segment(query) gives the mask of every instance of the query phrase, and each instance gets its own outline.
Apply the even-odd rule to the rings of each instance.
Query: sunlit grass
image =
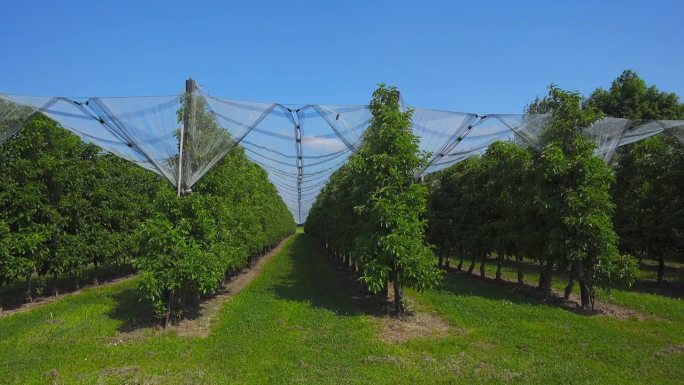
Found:
[[[0,384],[220,384],[227,383],[338,384],[533,383],[538,384],[603,383],[678,383],[684,376],[684,357],[680,348],[684,343],[684,303],[681,299],[616,290],[608,299],[656,316],[645,320],[584,316],[544,304],[509,289],[460,275],[448,275],[438,289],[423,293],[409,292],[410,296],[451,323],[453,332],[442,338],[424,338],[402,343],[382,343],[377,337],[377,321],[353,307],[344,285],[335,278],[330,262],[304,234],[299,233],[247,288],[226,303],[209,338],[188,338],[152,329],[132,334],[134,339],[118,333],[133,326],[136,318],[150,309],[140,299],[133,280],[105,288],[89,288],[78,294],[28,312],[0,318]],[[515,277],[515,270],[508,268],[503,273]],[[487,276],[494,275],[493,266],[487,266]],[[536,280],[530,271],[529,282]]]

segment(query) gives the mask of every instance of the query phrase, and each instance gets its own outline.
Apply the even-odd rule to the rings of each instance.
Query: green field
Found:
[[[551,306],[511,289],[461,274],[447,275],[439,289],[424,293],[408,292],[415,309],[440,317],[450,325],[448,331],[401,342],[385,342],[380,336],[384,327],[383,319],[356,306],[347,282],[338,279],[330,259],[321,254],[309,236],[298,232],[248,287],[224,304],[208,338],[182,337],[173,332],[140,326],[138,319],[150,311],[136,291],[135,279],[105,287],[87,289],[31,311],[0,318],[0,384],[220,384],[227,383],[281,384],[515,383],[554,384],[587,383],[678,384],[684,377],[684,300],[665,296],[615,290],[608,300],[639,311],[641,316],[619,319],[607,316],[588,316]]]

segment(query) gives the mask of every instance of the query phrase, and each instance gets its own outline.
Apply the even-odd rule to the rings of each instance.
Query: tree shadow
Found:
[[[127,287],[123,290],[112,293],[110,298],[113,299],[116,305],[107,315],[112,319],[121,321],[118,331],[127,333],[142,329],[160,325],[160,321],[155,316],[151,303],[144,298],[141,291],[136,286]]]
[[[655,279],[643,278],[639,279],[630,287],[623,285],[616,286],[615,289],[631,292],[659,295],[677,299],[684,299],[684,266],[677,265],[673,266],[672,263],[665,265],[665,277],[663,283],[658,285]],[[521,264],[522,269],[526,277],[539,275],[539,267],[534,261],[524,260]],[[639,265],[640,271],[651,273],[652,276],[656,276],[658,268],[657,262],[653,261],[644,261]],[[554,280],[559,280],[567,283],[569,277],[569,273],[567,269],[561,270],[554,269]],[[517,261],[504,259],[502,262],[502,268],[514,271],[519,267]],[[495,257],[487,257],[487,265],[491,267],[496,265],[497,261]],[[465,271],[458,271],[453,266],[455,260],[451,260],[452,267],[445,268],[448,271],[465,274]],[[466,270],[470,263],[469,259],[464,261],[463,270]],[[537,289],[535,287],[527,284],[528,291]],[[517,283],[503,282],[502,284],[512,283],[514,289],[518,287]],[[480,278],[472,274],[473,278]],[[475,271],[479,265],[478,260]],[[500,283],[489,280],[497,284]]]
[[[639,293],[659,295],[677,299],[684,299],[684,282],[677,282],[665,280],[659,285],[656,280],[639,280],[632,286],[628,288],[620,288],[626,291],[638,292]]]
[[[162,320],[155,315],[154,309],[152,303],[144,297],[143,292],[136,287],[129,287],[125,289],[112,294],[111,298],[115,301],[116,305],[108,315],[111,319],[122,321],[118,331],[124,333],[128,333],[143,329],[151,328],[162,327]],[[212,295],[201,296],[199,302],[193,305],[186,305],[177,310],[181,312],[179,317],[170,321],[174,325],[181,321],[189,321],[197,319],[203,316],[202,309],[200,305],[205,301],[228,292],[226,288],[222,286]]]
[[[374,315],[386,315],[389,311],[387,301],[381,300],[379,296],[369,293],[353,272],[346,269],[335,259],[326,253],[307,234],[300,234],[295,237],[288,251],[291,265],[287,274],[278,278],[277,282],[269,288],[276,298],[287,300],[307,303],[314,307],[328,310],[339,316]]]
[[[482,277],[463,271],[459,271],[454,268],[446,268],[447,274],[438,290],[461,296],[474,296],[499,301],[507,301],[515,304],[526,305],[556,307],[577,314],[588,316],[603,315],[602,308],[590,309],[581,308],[574,299],[566,300],[560,293],[553,291],[550,295],[543,292],[536,287],[526,283],[522,284],[505,280],[497,281],[493,278],[487,277]]]

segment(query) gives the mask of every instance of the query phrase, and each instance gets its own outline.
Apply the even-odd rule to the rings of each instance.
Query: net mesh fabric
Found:
[[[197,88],[194,92],[177,95],[148,97],[90,98],[38,97],[0,95],[0,144],[14,135],[31,116],[40,111],[85,141],[155,172],[167,179],[175,186],[188,190],[236,145],[242,146],[248,158],[265,169],[269,178],[298,222],[304,222],[314,201],[329,178],[360,145],[371,118],[368,106],[312,105],[292,105],[243,101],[214,97]],[[427,165],[415,175],[420,176],[439,171],[471,156],[482,155],[494,141],[511,141],[523,146],[537,146],[541,131],[549,119],[550,114],[495,114],[485,115],[418,108],[412,108],[412,130],[419,137],[420,149],[427,157]],[[662,121],[636,122],[625,119],[604,118],[585,130],[586,135],[597,144],[596,155],[608,162],[618,147],[665,132],[671,132],[682,141],[684,121]]]
[[[0,94],[0,144],[7,140],[15,134],[22,128],[24,123],[41,107],[47,105],[49,101],[53,99],[48,97],[27,97],[17,96],[11,97]]]

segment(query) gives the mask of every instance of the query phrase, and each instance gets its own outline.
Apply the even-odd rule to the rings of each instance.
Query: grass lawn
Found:
[[[150,328],[128,333],[139,316],[150,309],[140,300],[133,280],[107,287],[93,288],[31,311],[0,318],[0,384],[220,384],[229,383],[320,384],[362,383],[366,384],[507,383],[563,384],[576,383],[640,383],[677,384],[684,378],[684,299],[615,290],[608,299],[652,316],[645,319],[617,319],[601,316],[585,316],[547,305],[506,288],[461,275],[447,275],[440,288],[424,293],[407,292],[417,307],[435,313],[452,325],[446,336],[420,338],[401,343],[382,342],[378,337],[382,321],[355,308],[344,284],[336,278],[330,263],[305,234],[297,234],[248,287],[228,301],[224,306],[209,338],[180,337],[171,331],[163,332]]]

